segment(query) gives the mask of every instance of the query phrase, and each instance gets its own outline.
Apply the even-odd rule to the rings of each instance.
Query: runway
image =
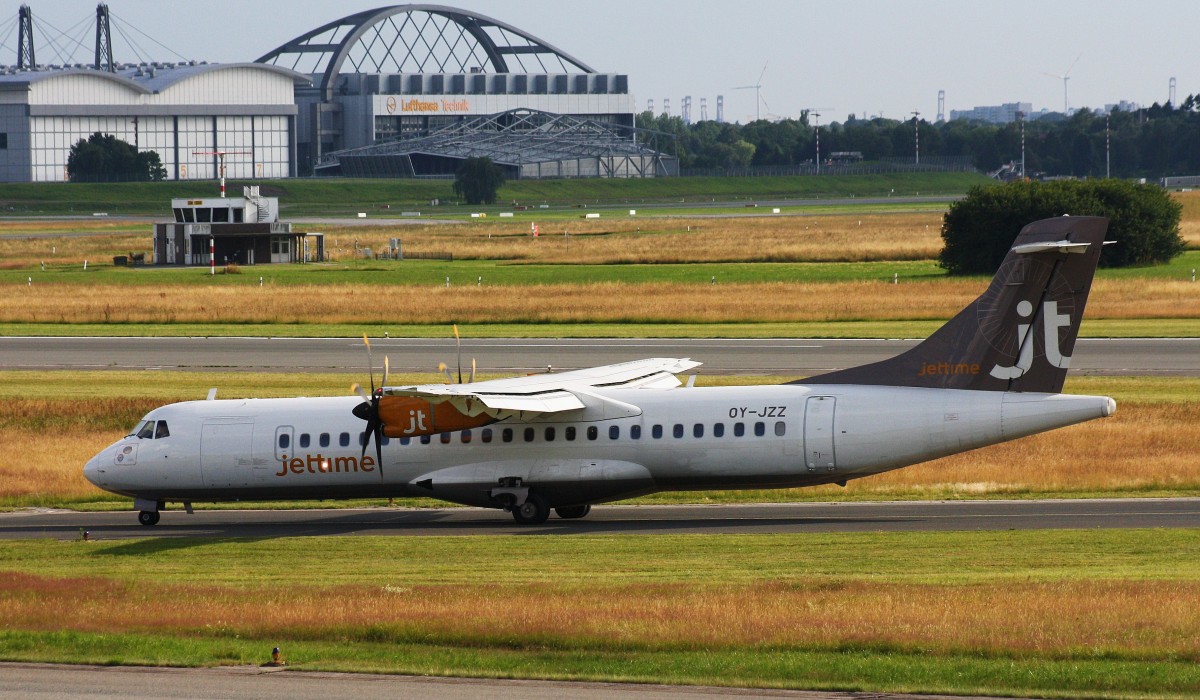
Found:
[[[831,339],[463,339],[462,350],[465,364],[475,357],[481,372],[518,374],[546,370],[546,366],[566,370],[657,356],[690,357],[704,363],[698,371],[704,374],[770,374],[803,375],[854,366],[891,357],[914,346],[919,340]],[[0,369],[72,370],[87,369],[166,369],[192,371],[327,372],[363,372],[365,360],[361,340],[345,338],[136,337],[0,337]],[[1073,353],[1071,371],[1078,374],[1200,376],[1200,338],[1079,339]],[[394,371],[431,372],[440,362],[455,363],[453,339],[372,339],[378,363],[386,353]]]
[[[642,700],[696,700],[715,697],[734,699],[790,698],[800,700],[951,700],[950,696],[919,696],[906,694],[723,688],[692,686],[667,686],[647,684],[427,677],[350,673],[300,672],[244,666],[197,669],[146,667],[110,667],[15,663],[0,663],[0,700],[25,700],[32,697],[138,700],[189,700],[200,697],[233,700],[421,700],[428,698],[455,698],[459,700],[556,700],[567,697],[577,700],[604,700],[615,697],[627,697]],[[974,700],[963,696],[954,696],[953,700]]]
[[[84,530],[95,540],[139,538],[217,538],[329,536],[422,536],[604,534],[759,534],[861,532],[975,531],[1023,529],[1200,528],[1200,498],[1175,499],[1103,499],[1011,501],[945,501],[648,506],[595,506],[587,519],[567,521],[554,517],[540,526],[517,525],[510,515],[498,510],[467,508],[422,509],[390,508],[317,510],[198,510],[192,515],[177,510],[165,512],[158,526],[146,527],[137,524],[134,512],[91,513],[29,510],[0,514],[0,539],[77,539]]]

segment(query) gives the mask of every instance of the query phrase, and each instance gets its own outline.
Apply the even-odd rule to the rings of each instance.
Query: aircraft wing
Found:
[[[587,398],[605,400],[593,393],[593,389],[614,388],[668,389],[682,384],[674,374],[687,371],[702,364],[686,358],[651,358],[647,359],[552,374],[541,374],[462,384],[437,384],[402,387],[386,387],[382,389],[383,395],[425,399],[433,403],[449,402],[465,415],[472,416],[487,413],[497,416],[519,412],[552,413],[583,409],[588,405]]]

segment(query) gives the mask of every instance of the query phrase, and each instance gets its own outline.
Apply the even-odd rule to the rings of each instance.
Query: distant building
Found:
[[[278,198],[259,196],[259,187],[244,187],[244,197],[175,199],[171,203],[175,222],[156,224],[154,238],[154,263],[161,265],[209,265],[214,256],[216,264],[223,265],[231,263],[242,265],[320,261],[324,259],[323,235],[292,231],[292,224],[278,221]]]
[[[1106,104],[1104,108],[1104,113],[1110,113],[1114,111],[1123,112],[1134,112],[1142,109],[1141,104],[1130,102],[1122,99],[1120,102],[1113,104]]]
[[[1037,112],[1032,111],[1032,103],[1007,103],[997,106],[977,106],[969,110],[950,110],[950,120],[962,119],[997,124],[1006,124],[1016,122],[1018,112],[1023,113],[1025,120],[1033,121],[1050,113],[1044,109]]]

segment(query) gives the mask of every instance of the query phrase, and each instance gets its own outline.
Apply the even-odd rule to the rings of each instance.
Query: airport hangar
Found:
[[[550,44],[499,20],[447,6],[415,4],[384,7],[343,17],[290,40],[251,63],[213,64],[203,62],[116,64],[98,58],[93,65],[10,67],[0,70],[0,181],[64,181],[70,146],[97,131],[112,134],[144,150],[157,150],[171,180],[212,180],[221,168],[215,153],[223,150],[226,176],[239,179],[281,178],[318,173],[387,177],[449,176],[464,157],[489,156],[513,177],[648,177],[678,174],[677,160],[654,148],[653,136],[634,127],[634,100],[628,89],[628,76],[599,72]]]

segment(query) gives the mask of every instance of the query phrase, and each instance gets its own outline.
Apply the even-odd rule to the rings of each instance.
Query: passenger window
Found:
[[[155,435],[155,439],[159,439],[169,437],[170,433],[166,421],[158,421]]]
[[[447,432],[439,433],[439,439],[442,444],[449,444],[451,441],[451,434]]]
[[[776,422],[774,427],[775,435],[781,437],[785,435],[786,431],[786,424],[782,421]]]
[[[550,442],[554,441],[556,436],[556,429],[553,427],[546,427],[545,430],[545,441]]]
[[[620,430],[619,426],[614,425],[609,427],[609,437],[611,440],[615,440],[619,439],[620,434]]]
[[[424,435],[420,437],[420,444],[427,445],[431,444],[431,435]]]
[[[598,436],[598,428],[595,426],[589,426],[587,430],[587,436],[588,440],[596,440]]]
[[[367,433],[364,431],[359,433],[357,440],[360,447],[365,447],[368,441],[367,438]]]
[[[278,439],[278,444],[279,448],[283,449],[287,449],[290,445],[290,435],[285,432],[279,434]]]
[[[734,424],[734,435],[737,437],[741,437],[745,435],[745,426],[742,422],[738,422]]]
[[[678,439],[683,437],[684,433],[684,428],[682,424],[675,424],[673,427],[673,436]]]
[[[642,429],[641,425],[634,425],[630,427],[630,439],[637,440],[641,438]]]
[[[400,444],[403,446],[408,446],[411,442],[411,438],[407,437],[402,437],[404,438],[400,438]]]
[[[536,431],[533,427],[529,427],[524,430],[524,442],[532,442],[535,438]]]
[[[327,433],[322,433],[319,437],[319,443],[321,447],[328,447],[330,444],[330,435]]]
[[[493,433],[492,429],[488,428],[484,428],[481,432],[481,441],[486,444],[487,443],[491,443],[493,438]]]
[[[754,432],[755,436],[761,437],[765,435],[765,423],[761,422],[755,422],[754,428]]]
[[[652,427],[652,437],[655,439],[661,439],[663,436],[663,430],[662,425],[657,424]]]
[[[342,447],[346,447],[350,445],[350,434],[347,432],[342,432],[339,436],[339,445]]]
[[[472,439],[472,430],[463,430],[461,432],[460,439],[463,444],[469,444]]]
[[[725,429],[723,423],[715,423],[713,426],[713,436],[716,438],[720,438],[724,436]]]
[[[502,432],[502,441],[505,443],[511,443],[513,440],[513,430],[510,428],[505,428]]]
[[[381,445],[383,446],[387,446],[390,444],[391,438],[387,436],[383,436],[381,441]]]
[[[154,421],[145,421],[137,433],[137,437],[143,439],[153,439],[155,423]]]
[[[567,441],[574,441],[576,438],[576,428],[573,426],[569,426],[564,430],[565,435],[564,436]]]
[[[299,438],[299,446],[302,448],[308,448],[310,445],[310,435],[306,433],[302,433]]]
[[[701,423],[696,423],[693,427],[693,436],[696,438],[702,438],[704,435],[704,425]]]

